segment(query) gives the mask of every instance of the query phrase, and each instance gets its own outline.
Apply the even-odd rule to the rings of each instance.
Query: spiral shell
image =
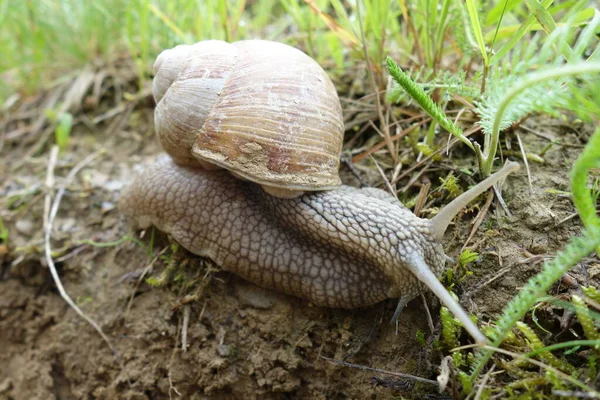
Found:
[[[177,163],[191,165],[208,163],[227,169],[236,175],[267,187],[304,191],[332,189],[340,185],[338,170],[344,130],[341,107],[334,85],[320,66],[306,54],[294,48],[280,43],[258,40],[251,40],[229,43],[211,40],[189,45],[181,45],[161,53],[154,64],[153,92],[157,105],[155,112],[155,125],[161,144]]]

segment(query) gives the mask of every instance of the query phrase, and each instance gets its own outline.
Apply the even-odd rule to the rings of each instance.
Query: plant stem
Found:
[[[522,92],[531,87],[548,80],[569,76],[595,72],[600,72],[600,61],[584,62],[552,68],[542,72],[536,72],[531,74],[507,92],[501,101],[496,112],[489,141],[489,146],[485,146],[481,165],[483,177],[487,177],[490,174],[498,145],[502,118],[509,104]]]

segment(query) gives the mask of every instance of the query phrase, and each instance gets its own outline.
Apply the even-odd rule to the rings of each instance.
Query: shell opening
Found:
[[[299,197],[306,192],[301,190],[288,189],[271,186],[265,185],[261,185],[262,189],[268,194],[275,197],[280,198],[289,199]]]

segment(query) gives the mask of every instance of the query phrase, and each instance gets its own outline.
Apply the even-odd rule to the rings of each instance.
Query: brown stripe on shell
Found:
[[[343,137],[343,124],[340,104],[334,86],[326,74],[316,62],[299,50],[279,43],[264,41],[243,41],[232,44],[240,51],[237,64],[215,105],[208,116],[193,148],[193,154],[198,158],[215,163],[257,183],[306,190],[321,190],[335,187],[340,184],[338,175],[339,159]]]

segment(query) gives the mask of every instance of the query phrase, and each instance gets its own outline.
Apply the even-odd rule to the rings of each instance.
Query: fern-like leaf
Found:
[[[462,130],[449,119],[447,117],[443,111],[426,93],[423,88],[410,79],[408,75],[404,73],[400,67],[393,59],[388,56],[386,60],[388,72],[397,83],[420,105],[422,109],[444,128],[458,138],[471,149],[475,150],[474,146],[468,138],[463,134]]]

